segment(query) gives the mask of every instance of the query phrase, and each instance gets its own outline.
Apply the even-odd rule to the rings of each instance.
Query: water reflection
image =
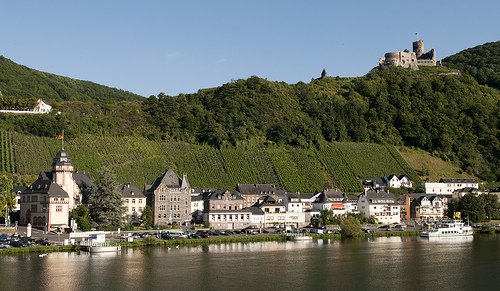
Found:
[[[495,289],[500,280],[496,274],[497,267],[500,263],[500,255],[497,251],[500,240],[499,236],[485,237],[468,240],[431,240],[414,237],[383,237],[367,240],[338,241],[334,240],[323,240],[288,242],[237,243],[174,248],[155,247],[140,249],[125,249],[120,253],[100,254],[76,253],[52,253],[45,257],[26,255],[0,256],[0,281],[2,290],[128,290],[280,290],[287,289],[294,290],[397,289],[401,290],[450,289],[460,290],[469,289]]]

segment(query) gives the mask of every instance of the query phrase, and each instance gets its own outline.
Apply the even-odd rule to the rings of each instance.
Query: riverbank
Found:
[[[124,242],[110,243],[113,244],[120,245],[124,248],[136,248],[153,246],[174,247],[195,246],[211,244],[236,243],[246,243],[272,241],[281,242],[286,242],[288,237],[284,234],[279,235],[262,235],[240,236],[221,236],[205,238],[162,240],[154,237],[150,237],[143,239],[138,239],[131,242]],[[8,254],[31,253],[69,252],[81,251],[80,245],[76,244],[75,245],[59,246],[41,246],[37,245],[33,246],[18,248],[11,247],[13,248],[0,249],[0,255]],[[390,231],[388,232],[383,232],[365,233],[365,238],[374,237],[409,236],[420,236],[420,231]],[[315,239],[332,239],[341,240],[342,238],[340,233],[332,233],[330,234],[306,234]]]

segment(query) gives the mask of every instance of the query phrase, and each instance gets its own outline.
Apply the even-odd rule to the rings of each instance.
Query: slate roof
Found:
[[[333,199],[338,198],[336,199],[344,198],[344,193],[339,189],[325,189],[323,192],[323,194],[325,194],[327,198]]]
[[[465,187],[461,189],[458,189],[454,192],[463,193],[477,193],[482,192],[482,191],[476,188],[472,187]]]
[[[202,194],[198,194],[200,195],[191,196],[191,200],[192,202],[197,201],[203,201],[204,199],[203,195]]]
[[[10,191],[13,193],[23,192],[27,190],[29,188],[26,186],[16,186]]]
[[[226,195],[226,191],[229,196],[231,200],[244,200],[244,198],[236,192],[231,192],[227,190],[217,190],[219,191],[212,192],[210,196],[207,198],[210,200],[222,200]]]
[[[264,211],[261,208],[257,207],[245,207],[247,208],[243,208],[242,210],[249,211],[254,215],[264,215]]]
[[[84,172],[74,172],[72,175],[76,183],[80,188],[93,185],[93,183],[89,174],[90,173]]]
[[[384,201],[391,200],[392,200],[394,204],[396,202],[396,198],[394,194],[381,190],[376,190],[378,191],[372,190],[370,190],[365,192],[366,197],[372,204],[376,204],[380,203],[384,204],[388,203]],[[378,202],[382,200],[383,202]]]
[[[37,194],[46,194],[50,197],[69,197],[68,193],[64,190],[57,184],[49,180],[36,180],[32,185],[23,192],[20,194],[22,195]]]
[[[275,186],[276,185],[268,184],[238,184],[237,189],[238,192],[244,195],[245,194],[260,194],[264,195],[271,194],[276,194],[277,190]]]
[[[143,192],[138,189],[137,187],[132,184],[128,183],[126,183],[118,186],[119,189],[122,194],[122,198],[146,198],[146,196],[144,196]]]
[[[72,165],[71,159],[69,154],[66,151],[62,150],[58,152],[53,160],[52,166],[68,165]]]
[[[164,184],[166,186],[170,188],[179,188],[182,186],[180,185],[185,185],[186,183],[183,184],[183,182],[178,176],[172,169],[167,169],[162,175],[155,179],[155,180],[151,186],[149,187],[146,186],[148,192],[156,190],[159,186],[160,184]],[[187,175],[183,175],[185,176],[183,177],[187,179]],[[187,184],[190,184],[187,182],[186,180]]]

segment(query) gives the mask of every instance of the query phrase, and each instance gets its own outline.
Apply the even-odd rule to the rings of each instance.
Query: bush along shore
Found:
[[[264,235],[228,237],[215,237],[191,239],[182,239],[164,240],[153,237],[142,239],[137,239],[131,242],[123,242],[109,243],[112,245],[120,245],[126,248],[136,248],[154,246],[162,247],[195,246],[211,244],[232,243],[246,243],[272,241],[283,242],[287,242],[287,237],[284,233],[280,235]],[[32,253],[68,252],[82,251],[80,245],[76,244],[75,245],[59,246],[54,245],[48,246],[43,246],[37,245],[19,248],[15,247],[10,248],[0,249],[0,255],[9,254]],[[420,231],[390,231],[388,232],[377,232],[364,234],[364,238],[375,237],[406,236],[420,236]],[[339,240],[343,239],[341,233],[331,233],[329,234],[306,234],[315,239],[332,239]]]

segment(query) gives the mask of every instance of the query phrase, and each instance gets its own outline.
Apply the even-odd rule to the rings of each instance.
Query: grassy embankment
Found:
[[[194,239],[161,240],[154,237],[150,238],[134,240],[133,242],[125,242],[115,243],[127,248],[132,248],[156,246],[163,247],[180,247],[227,243],[246,243],[272,241],[284,242],[288,241],[286,235],[258,235],[254,236],[247,236],[227,237],[223,236],[206,238]],[[0,249],[0,255],[7,254],[30,253],[68,252],[81,250],[79,245],[71,245],[69,246],[35,246],[20,248],[16,248]],[[364,234],[366,238],[371,237],[406,236],[417,236],[421,233],[418,231],[393,231],[391,232],[379,232]],[[330,239],[341,240],[342,238],[338,232],[333,234],[307,234],[316,239]]]

